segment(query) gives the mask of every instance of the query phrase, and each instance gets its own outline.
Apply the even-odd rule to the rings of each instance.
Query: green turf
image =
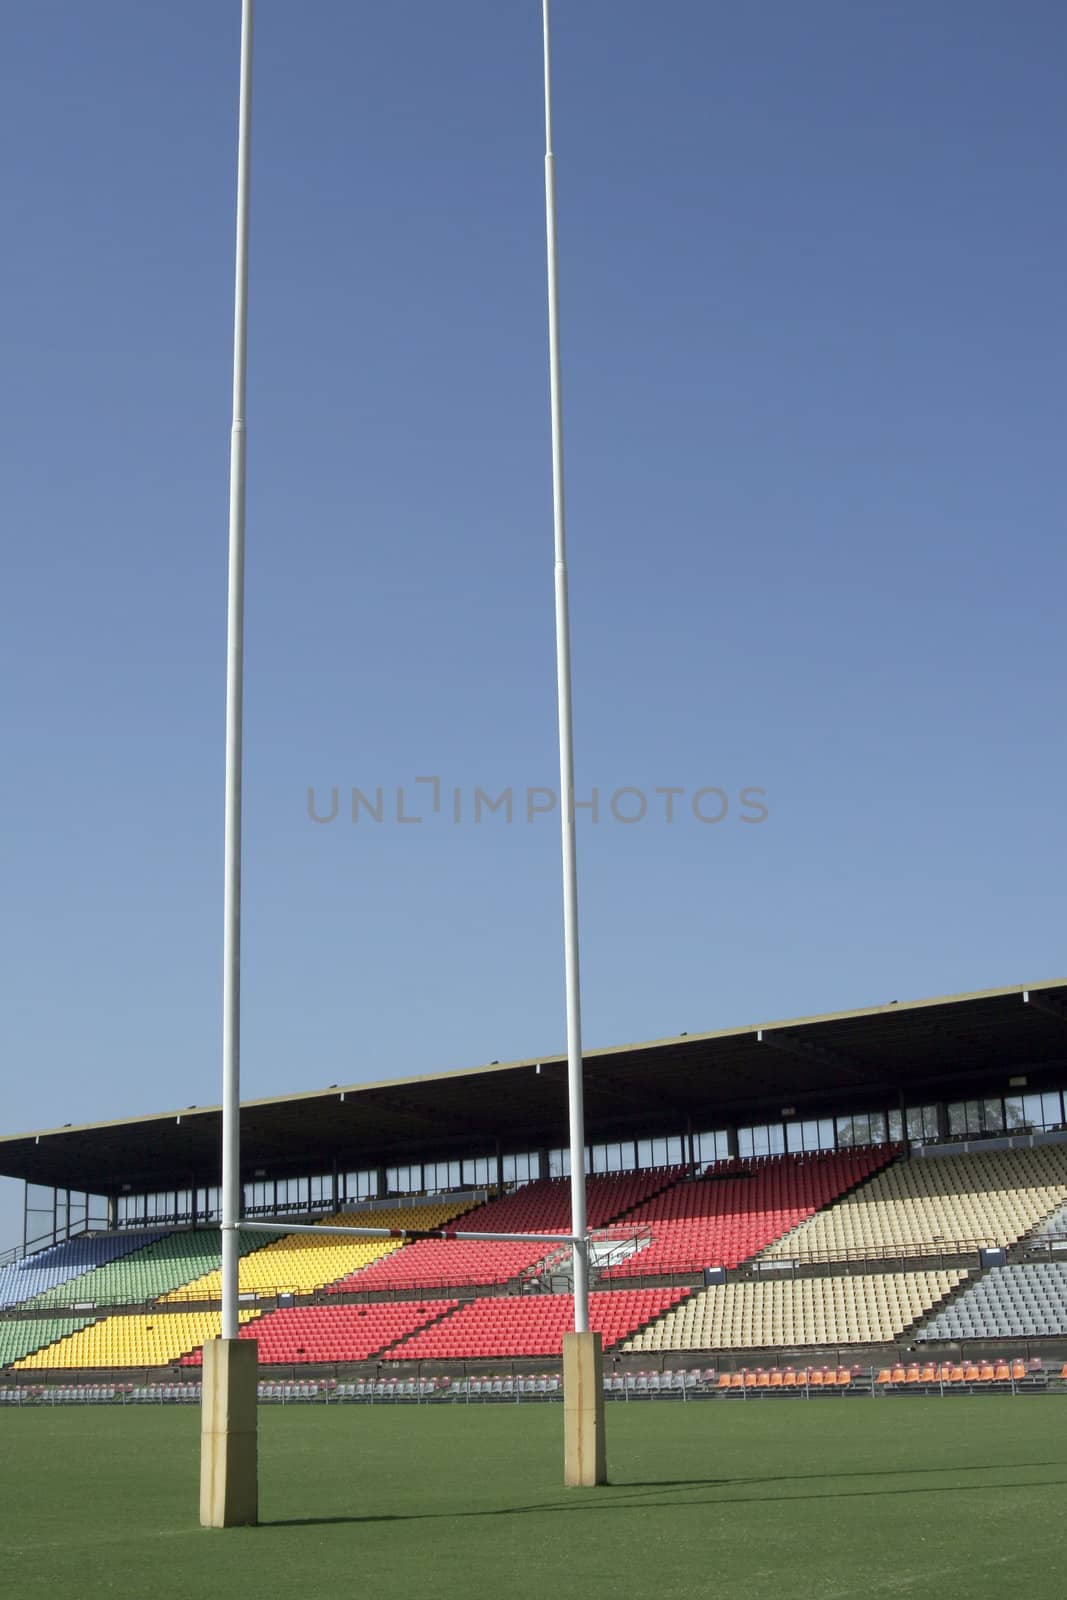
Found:
[[[53,1600],[56,1594],[195,1600],[242,1594],[261,1600],[366,1595],[376,1600],[479,1600],[500,1595],[509,1600],[677,1600],[866,1600],[905,1596],[952,1600],[1059,1600],[1065,1591],[1062,1502],[1067,1480],[1067,1403],[1059,1399],[957,1398],[618,1406],[608,1409],[610,1486],[596,1491],[562,1489],[560,1407],[282,1408],[261,1411],[261,1527],[208,1532],[197,1527],[198,1413],[195,1409],[64,1409],[0,1413],[0,1592],[9,1600]]]

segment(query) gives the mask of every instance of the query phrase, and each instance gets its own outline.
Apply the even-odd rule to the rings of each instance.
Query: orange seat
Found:
[[[739,1389],[743,1387],[745,1382],[744,1375],[740,1370],[730,1375],[730,1387],[734,1389]]]
[[[758,1376],[756,1372],[746,1370],[743,1376],[745,1388],[757,1386]]]
[[[798,1375],[794,1369],[788,1368],[782,1376],[782,1385],[785,1387],[795,1387],[798,1380]]]
[[[905,1378],[905,1382],[909,1384],[920,1382],[920,1369],[918,1364],[910,1364],[907,1369]]]
[[[1067,1362],[1065,1362],[1062,1367],[1060,1375],[1061,1379],[1067,1380]]]
[[[809,1370],[807,1382],[809,1386],[822,1386],[824,1382],[824,1376],[822,1371],[818,1369],[813,1368]]]
[[[842,1367],[837,1369],[836,1378],[836,1384],[839,1386],[846,1386],[850,1384],[852,1379],[851,1371],[847,1368]]]
[[[921,1376],[924,1383],[935,1382],[938,1376],[936,1364],[931,1362],[925,1364],[922,1368]]]
[[[986,1382],[993,1381],[995,1375],[993,1364],[988,1361],[982,1361],[980,1368],[979,1381]]]
[[[770,1387],[782,1387],[784,1380],[784,1374],[777,1368],[770,1373]]]
[[[1024,1379],[1027,1375],[1026,1363],[1022,1360],[1016,1360],[1012,1362],[1011,1371],[1011,1375],[1016,1381]]]
[[[904,1367],[900,1362],[893,1366],[891,1380],[894,1383],[901,1383],[906,1381],[906,1375]]]
[[[1007,1362],[1003,1360],[999,1360],[996,1365],[995,1370],[995,1377],[996,1381],[1009,1381],[1011,1376],[1010,1369]]]
[[[730,1388],[732,1380],[732,1374],[723,1372],[719,1377],[717,1387],[720,1389]]]
[[[877,1384],[884,1385],[893,1381],[891,1369],[887,1368],[881,1368],[878,1373],[876,1380]]]
[[[979,1380],[980,1376],[980,1370],[977,1364],[973,1362],[967,1362],[964,1367],[964,1379],[968,1382],[974,1382]]]

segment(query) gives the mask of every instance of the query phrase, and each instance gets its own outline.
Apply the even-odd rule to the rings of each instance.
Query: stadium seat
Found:
[[[349,1237],[328,1233],[304,1233],[276,1236],[254,1234],[262,1246],[240,1260],[239,1291],[272,1298],[282,1293],[309,1294],[401,1249],[403,1240]],[[420,1229],[442,1226],[454,1219],[464,1202],[442,1201],[381,1210],[349,1211],[322,1220],[329,1223],[358,1226]],[[163,1298],[171,1301],[218,1300],[221,1293],[221,1276],[215,1268]]]
[[[745,1161],[728,1161],[709,1166],[703,1179],[678,1183],[628,1213],[627,1221],[647,1227],[652,1234],[649,1244],[606,1270],[604,1277],[618,1279],[695,1270],[711,1265],[735,1267],[894,1158],[898,1147],[886,1146],[844,1152],[777,1156]]]
[[[157,1239],[159,1234],[130,1233],[86,1234],[25,1256],[0,1269],[0,1309],[17,1306],[43,1309],[52,1305],[66,1305],[94,1300],[96,1296],[83,1292],[83,1286],[94,1270],[116,1259],[140,1250]]]
[[[219,1228],[193,1228],[157,1235],[132,1235],[128,1241],[135,1248],[37,1296],[34,1308],[86,1303],[104,1307],[148,1303],[219,1266],[221,1251]],[[270,1241],[268,1235],[242,1229],[238,1234],[239,1249],[243,1255],[260,1249]]]
[[[1067,1261],[1008,1265],[990,1269],[942,1311],[931,1318],[916,1335],[921,1340],[957,1342],[962,1339],[999,1339],[1023,1337],[1067,1336]]]
[[[97,1320],[14,1363],[15,1371],[139,1367],[147,1368],[175,1363],[211,1338],[219,1337],[222,1317],[218,1311],[162,1311],[144,1315],[113,1315]],[[242,1311],[240,1321],[247,1322],[259,1314],[253,1311]]]
[[[54,1319],[22,1318],[0,1321],[0,1366],[9,1366],[30,1355],[56,1343],[67,1335],[86,1327],[92,1319],[86,1316]]]
[[[637,1334],[626,1347],[633,1350],[746,1348],[763,1349],[809,1345],[864,1345],[895,1340],[965,1279],[964,1269],[940,1269],[913,1273],[847,1274],[835,1277],[730,1281],[699,1292],[661,1320],[653,1335]]]
[[[259,1346],[259,1365],[353,1362],[366,1360],[394,1346],[402,1351],[402,1341],[454,1311],[459,1302],[441,1299],[428,1302],[406,1301],[361,1305],[286,1307],[267,1313],[240,1333],[242,1337],[256,1338]],[[200,1349],[185,1357],[185,1364],[200,1365]]]
[[[417,1360],[463,1358],[510,1358],[561,1355],[563,1333],[573,1327],[573,1296],[548,1294],[478,1298],[467,1302],[441,1322],[423,1328],[398,1345],[384,1351],[383,1360]],[[687,1290],[660,1288],[624,1292],[593,1292],[589,1298],[590,1328],[601,1334],[605,1350],[617,1345],[630,1333],[681,1302],[688,1294]]]
[[[487,1286],[517,1281],[551,1258],[563,1256],[566,1249],[543,1241],[416,1240],[344,1277],[330,1292],[370,1291],[443,1287]],[[511,1194],[482,1205],[463,1217],[462,1231],[554,1233],[570,1233],[570,1179],[543,1179],[526,1184]],[[686,1169],[675,1167],[635,1172],[594,1175],[587,1178],[587,1215],[590,1228],[606,1227],[646,1199],[678,1181]]]
[[[1030,1148],[939,1155],[896,1162],[878,1172],[852,1194],[799,1225],[788,1237],[769,1246],[765,1256],[820,1260],[860,1259],[865,1256],[942,1255],[952,1249],[976,1250],[981,1246],[1008,1246],[1057,1208],[1067,1204],[1067,1145],[1057,1144]]]

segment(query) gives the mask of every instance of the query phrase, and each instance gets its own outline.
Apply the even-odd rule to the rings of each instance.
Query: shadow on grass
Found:
[[[613,1480],[611,1487],[648,1489],[692,1487],[811,1481],[822,1479],[911,1476],[960,1472],[975,1472],[1037,1470],[1067,1466],[1067,1458],[1049,1461],[1035,1462],[1004,1462],[977,1464],[971,1462],[940,1466],[893,1468],[885,1467],[856,1471],[850,1469],[837,1472],[749,1476],[730,1478],[632,1480],[628,1479]]]
[[[1067,1487],[1067,1479],[1045,1479],[1036,1484],[1032,1482],[973,1483],[817,1491],[783,1495],[731,1495],[720,1500],[713,1496],[664,1499],[632,1491],[753,1487],[760,1484],[807,1483],[825,1479],[902,1476],[885,1470],[862,1473],[785,1475],[765,1478],[720,1478],[618,1482],[603,1486],[594,1498],[571,1494],[565,1501],[493,1508],[428,1512],[361,1514],[264,1519],[258,1525],[261,1529],[383,1524],[464,1518],[503,1517],[571,1512],[610,1512],[720,1504],[725,1507],[753,1503],[833,1500],[911,1495],[964,1494],[980,1491],[1031,1490],[1036,1487]],[[969,1473],[1063,1467],[1063,1461],[913,1469],[907,1469],[907,1475],[926,1473]]]

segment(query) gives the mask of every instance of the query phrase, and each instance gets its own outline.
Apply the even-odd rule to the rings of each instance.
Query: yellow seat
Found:
[[[331,1234],[286,1234],[241,1257],[239,1267],[239,1290],[243,1293],[256,1293],[269,1298],[281,1293],[308,1294],[350,1275],[403,1247],[404,1239],[369,1239]],[[463,1206],[451,1200],[374,1211],[348,1212],[324,1219],[324,1223],[416,1230],[443,1226],[457,1215]],[[217,1269],[204,1274],[162,1298],[167,1302],[217,1300],[221,1297],[221,1274]]]
[[[191,1313],[159,1312],[133,1316],[116,1315],[103,1318],[14,1364],[17,1370],[92,1369],[170,1365],[196,1350],[207,1340],[219,1337],[221,1330],[221,1315],[217,1310]],[[259,1316],[257,1311],[245,1310],[240,1313],[240,1322],[245,1323]]]

